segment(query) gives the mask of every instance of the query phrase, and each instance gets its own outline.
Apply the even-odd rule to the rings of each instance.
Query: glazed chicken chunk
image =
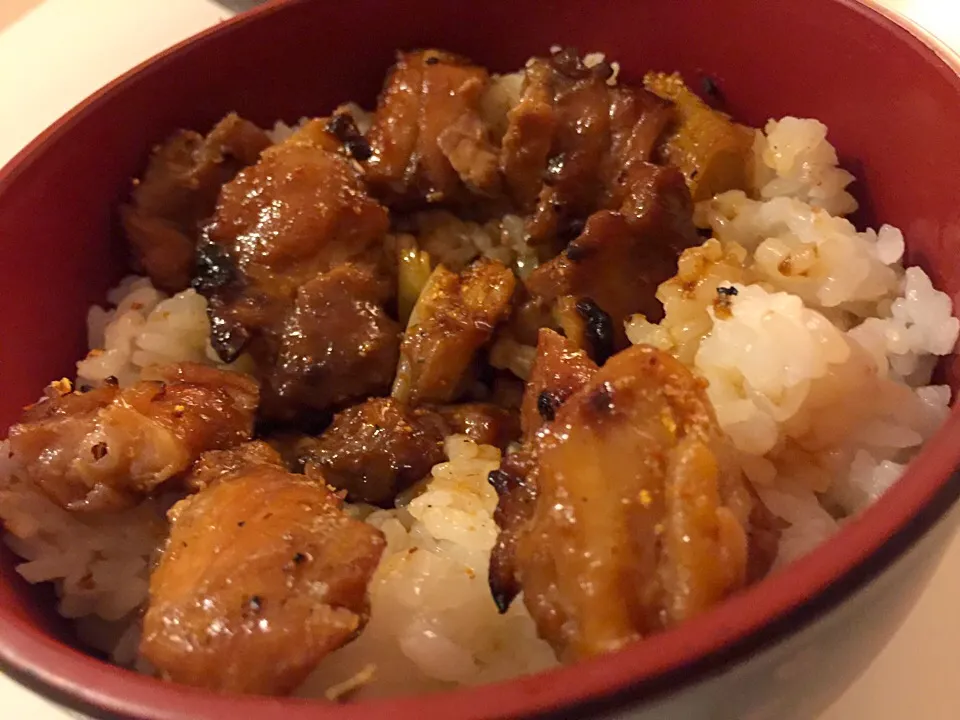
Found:
[[[389,223],[386,210],[367,195],[358,170],[324,120],[313,120],[282,143],[266,150],[257,164],[245,170],[224,187],[199,249],[199,274],[193,284],[208,298],[214,348],[226,360],[246,349],[251,353],[264,386],[264,411],[268,416],[293,417],[302,410],[325,410],[329,404],[386,390],[396,362],[398,329],[381,306],[393,293],[393,277],[384,265],[383,239]]]
[[[521,422],[524,441],[530,441],[544,424],[552,421],[560,407],[594,375],[598,368],[583,350],[576,347],[568,340],[552,330],[545,328],[540,330],[537,345],[537,354],[524,392],[521,411]]]
[[[427,476],[433,465],[444,461],[443,440],[450,434],[463,434],[479,444],[495,445],[504,448],[518,436],[516,416],[505,409],[487,403],[475,403],[459,405],[407,407],[390,398],[374,398],[338,413],[330,427],[317,438],[304,438],[297,442],[294,452],[297,464],[304,466],[315,465],[331,487],[346,490],[349,500],[391,506],[398,493]]]
[[[438,414],[424,408],[408,408],[389,398],[375,398],[337,413],[330,427],[316,439],[306,438],[298,444],[297,452],[300,463],[317,466],[332,487],[346,490],[351,500],[384,505],[391,504],[397,493],[428,475],[430,468],[444,459],[443,440],[448,431],[446,424]]]
[[[498,155],[480,113],[481,98],[489,80],[487,71],[455,55],[436,50],[401,53],[390,73],[367,137],[372,154],[366,163],[366,179],[376,194],[392,205],[407,206],[459,201],[470,198],[471,194],[494,195],[499,191]]]
[[[121,218],[133,252],[134,265],[148,275],[155,286],[172,294],[188,288],[195,266],[195,248],[200,227],[213,212],[220,189],[242,169],[256,162],[260,154],[270,143],[266,133],[251,123],[232,113],[218,123],[206,137],[192,131],[180,131],[154,149],[143,178],[135,181],[131,203],[121,209]]]
[[[686,249],[700,243],[692,219],[693,206],[683,176],[676,169],[644,163],[633,167],[633,182],[618,211],[603,210],[591,215],[582,232],[558,255],[532,272],[525,282],[530,295],[547,302],[556,302],[566,297],[588,300],[610,317],[616,348],[626,347],[624,323],[634,313],[642,313],[652,322],[660,321],[664,312],[655,295],[657,287],[675,274],[679,255]]]
[[[503,496],[497,518],[509,540],[499,544],[490,567],[494,595],[504,607],[519,589],[542,635],[565,661],[606,652],[697,615],[746,584],[748,574],[750,521],[753,499],[731,455],[729,442],[718,427],[701,382],[673,357],[649,347],[635,346],[613,357],[555,411],[555,419],[540,430],[515,461],[508,457],[495,481]]]
[[[502,142],[500,166],[513,201],[521,212],[531,215],[527,225],[530,243],[554,252],[578,234],[588,216],[599,209],[616,209],[621,203],[635,165],[651,159],[660,138],[673,118],[672,104],[643,89],[608,85],[607,81],[614,70],[604,62],[587,68],[572,48],[555,52],[549,59],[535,58],[525,68],[520,100],[507,114],[507,127]]]
[[[730,117],[706,105],[683,81],[679,74],[649,73],[644,79],[644,84],[649,90],[674,103],[676,117],[658,153],[668,164],[677,168],[683,173],[695,200],[702,201],[727,190],[749,188],[754,182],[753,171],[755,131],[732,121]]]
[[[322,478],[290,474],[268,448],[238,448],[234,457],[223,454],[203,462],[206,488],[175,505],[170,512],[171,532],[158,566],[151,577],[149,605],[144,618],[141,652],[166,679],[226,693],[282,695],[294,690],[324,656],[351,640],[364,628],[368,615],[367,587],[386,543],[378,529],[344,514],[340,500],[323,485]],[[218,462],[228,467],[218,477],[211,470]]]
[[[387,313],[383,306],[391,297],[389,282],[369,267],[345,263],[317,277],[299,288],[294,306],[284,325],[275,367],[269,375],[270,386],[281,402],[302,403],[314,408],[322,408],[339,405],[350,399],[389,392],[393,379],[400,345],[401,327]]]
[[[9,434],[11,454],[41,491],[66,509],[80,511],[118,510],[132,505],[168,481],[179,478],[204,451],[228,448],[248,440],[252,435],[254,414],[258,400],[258,385],[247,376],[189,363],[150,370],[150,378],[122,390],[112,383],[86,392],[51,392],[48,398],[28,408]]]
[[[516,560],[515,545],[533,514],[537,499],[534,468],[537,435],[540,429],[554,420],[561,406],[594,376],[598,368],[586,353],[566,338],[549,329],[539,331],[536,357],[523,393],[521,410],[522,446],[504,458],[500,468],[492,473],[489,479],[500,497],[494,518],[501,530],[491,554],[489,576],[495,602],[504,611],[521,590],[514,564]]]
[[[476,262],[458,275],[440,265],[433,272],[422,291],[409,319],[400,350],[400,359],[392,392],[393,397],[403,403],[415,404],[427,402],[445,403],[454,400],[463,392],[479,350],[490,340],[496,327],[509,316],[516,279],[512,272],[500,263],[483,259]]]

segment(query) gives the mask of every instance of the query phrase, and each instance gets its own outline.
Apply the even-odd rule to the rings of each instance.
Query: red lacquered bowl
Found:
[[[856,173],[865,222],[880,219],[905,229],[911,262],[920,264],[952,298],[960,292],[960,205],[953,183],[960,165],[960,62],[934,41],[866,6],[849,0],[597,0],[485,1],[409,0],[401,4],[364,0],[342,2],[290,0],[273,4],[220,26],[156,58],[92,97],[46,132],[0,173],[0,233],[5,253],[0,269],[0,426],[7,426],[48,380],[72,373],[72,364],[84,349],[84,313],[122,274],[123,251],[113,212],[152,144],[179,127],[206,128],[230,109],[262,124],[325,113],[347,98],[371,103],[397,48],[434,45],[456,50],[496,69],[511,69],[555,43],[602,51],[623,64],[623,76],[636,81],[646,69],[679,69],[694,86],[707,74],[719,83],[731,112],[751,125],[791,113],[825,120],[847,166]],[[338,706],[301,700],[225,697],[169,685],[110,666],[76,649],[49,596],[18,578],[10,552],[3,551],[0,573],[0,665],[22,682],[61,703],[95,717],[195,720],[236,717],[267,720],[571,717],[810,719],[840,693],[885,643],[916,599],[954,529],[960,484],[960,413],[957,409],[891,492],[811,555],[697,620],[603,658],[507,683],[438,695]],[[944,368],[944,377],[957,389],[960,366],[955,359]]]

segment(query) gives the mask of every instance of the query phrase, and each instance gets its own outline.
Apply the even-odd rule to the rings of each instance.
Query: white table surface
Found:
[[[167,46],[227,16],[227,12],[208,0],[0,0],[0,166],[60,115],[110,79]],[[958,720],[960,714],[960,611],[960,537],[953,544],[937,574],[906,623],[860,679],[819,720]],[[886,0],[887,5],[912,17],[951,44],[960,49],[960,0]],[[71,716],[0,675],[0,719],[65,720]]]

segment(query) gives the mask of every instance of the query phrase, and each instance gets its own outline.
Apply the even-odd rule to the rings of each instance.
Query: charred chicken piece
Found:
[[[473,195],[492,196],[499,191],[498,155],[480,113],[481,98],[489,80],[487,71],[456,55],[436,50],[401,53],[389,75],[367,137],[371,154],[365,165],[367,181],[375,194],[393,207],[408,208],[431,204],[468,202]]]
[[[386,506],[391,504],[397,493],[428,475],[432,466],[444,460],[443,440],[448,431],[446,424],[438,414],[423,408],[408,408],[389,398],[375,398],[337,413],[330,427],[316,439],[304,438],[297,447],[300,463],[307,466],[314,465],[321,471],[329,484],[336,488],[346,490],[351,501],[359,501]]]
[[[522,398],[521,417],[523,444],[520,449],[506,455],[499,469],[490,474],[490,481],[500,497],[494,518],[501,530],[491,554],[489,573],[491,589],[498,606],[505,612],[515,596],[521,591],[516,568],[516,543],[530,520],[536,507],[537,495],[535,470],[538,432],[555,419],[558,412],[567,400],[588,383],[598,369],[586,354],[567,339],[547,328],[540,330],[536,357]]]
[[[11,428],[9,435],[11,453],[30,479],[53,500],[68,510],[85,511],[116,510],[129,507],[167,482],[179,478],[204,451],[228,448],[249,439],[253,430],[253,420],[258,400],[258,385],[247,376],[189,363],[153,369],[150,378],[123,390],[111,384],[85,392],[52,393],[50,397],[27,409],[20,422]]]
[[[642,313],[653,323],[662,319],[662,307],[655,295],[658,286],[675,274],[679,256],[683,250],[700,242],[692,222],[692,202],[682,177],[676,169],[643,163],[632,169],[633,181],[619,211],[599,211],[589,218],[583,231],[564,251],[532,272],[525,282],[528,293],[542,301],[558,303],[564,297],[573,298],[573,305],[558,305],[560,312],[576,309],[588,325],[591,321],[589,308],[576,308],[576,302],[586,299],[609,317],[613,336],[612,350],[626,347],[624,323],[631,314]]]
[[[464,434],[477,444],[494,446],[504,450],[520,437],[520,420],[516,411],[493,403],[479,402],[450,405],[442,405],[432,408],[443,418],[449,429],[448,434]]]
[[[401,344],[400,358],[392,395],[398,402],[414,405],[425,403],[449,403],[460,395],[469,379],[477,353],[491,338],[495,329],[510,313],[515,277],[512,272],[499,262],[480,259],[458,275],[440,265],[434,270],[414,307]]]
[[[597,366],[584,351],[556,332],[546,328],[540,330],[535,361],[524,391],[521,412],[521,422],[524,441],[531,441],[542,426],[554,420],[558,411],[568,398],[582,388],[597,371]]]
[[[555,52],[549,59],[536,59],[527,65],[519,103],[508,112],[507,129],[502,142],[501,169],[514,202],[523,213],[531,213],[527,228],[530,243],[541,248],[547,258],[579,234],[587,217],[597,210],[618,208],[628,190],[633,166],[651,160],[659,139],[674,117],[671,103],[641,88],[611,86],[607,82],[613,72],[611,66],[603,62],[587,68],[572,48]]]
[[[272,394],[270,400],[281,405],[269,414],[282,415],[284,406],[301,405],[317,408],[339,406],[351,399],[368,395],[389,393],[399,354],[401,327],[385,311],[384,306],[392,296],[391,286],[384,278],[368,267],[345,264],[321,275],[299,287],[293,310],[288,316],[283,330],[276,364],[267,377]]]
[[[175,505],[170,512],[171,532],[158,566],[151,576],[149,603],[144,619],[140,653],[158,669],[163,679],[226,693],[285,695],[299,685],[322,658],[351,640],[362,630],[369,616],[368,585],[386,543],[380,531],[343,513],[340,500],[324,486],[322,479],[291,474],[265,453],[240,449],[231,457],[203,458],[207,473],[218,462],[225,462],[225,472],[204,489]]]
[[[732,459],[729,442],[718,427],[701,382],[674,358],[652,348],[637,345],[615,356],[557,410],[554,418],[514,460],[508,455],[495,482],[502,495],[497,517],[503,533],[491,563],[492,591],[503,608],[520,589],[541,634],[565,661],[609,651],[699,614],[747,583],[750,521],[753,499]]]
[[[180,131],[154,149],[143,178],[135,181],[131,201],[121,209],[121,219],[133,253],[134,267],[148,275],[155,287],[174,294],[189,287],[195,268],[195,249],[200,228],[213,212],[220,189],[242,169],[255,163],[270,142],[265,132],[253,124],[232,113],[218,123],[206,137],[192,131]]]
[[[391,506],[398,493],[426,477],[434,465],[444,461],[444,437],[453,434],[465,434],[479,444],[491,444],[504,448],[518,436],[516,415],[496,406],[482,403],[432,407],[406,407],[390,398],[374,398],[337,413],[330,427],[317,438],[303,437],[295,445],[296,463],[302,467],[316,466],[331,487],[345,490],[349,500]]]
[[[718,193],[734,189],[748,189],[753,183],[752,152],[756,131],[732,121],[729,116],[710,107],[686,86],[679,74],[649,73],[644,79],[645,87],[658,95],[673,102],[677,110],[676,117],[658,151],[659,158],[680,170],[684,175],[695,201],[707,199]]]
[[[245,471],[252,465],[283,465],[282,457],[272,446],[262,440],[255,440],[224,450],[213,450],[203,453],[198,460],[194,463],[184,481],[184,486],[191,491],[200,491],[216,483]]]
[[[395,360],[397,329],[383,311],[381,303],[393,294],[393,276],[385,261],[383,242],[388,224],[387,210],[367,195],[359,171],[323,120],[315,120],[298,130],[289,139],[265,151],[257,164],[243,171],[223,189],[212,222],[206,227],[199,251],[200,271],[193,285],[208,298],[214,348],[227,361],[246,348],[256,362],[258,375],[264,383],[264,410],[268,415],[290,420],[302,411],[321,411],[348,395],[359,397],[384,390],[385,381],[379,365],[384,359]],[[332,343],[339,349],[334,359],[322,356]],[[326,384],[341,391],[324,391]]]

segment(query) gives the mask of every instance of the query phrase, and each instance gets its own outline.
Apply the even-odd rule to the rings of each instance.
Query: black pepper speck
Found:
[[[108,445],[104,442],[99,442],[91,447],[91,455],[93,456],[94,460],[98,461],[104,457],[108,454]]]
[[[562,399],[554,392],[548,390],[544,390],[537,396],[537,408],[538,412],[543,419],[549,422],[555,419],[556,412],[562,403]]]

